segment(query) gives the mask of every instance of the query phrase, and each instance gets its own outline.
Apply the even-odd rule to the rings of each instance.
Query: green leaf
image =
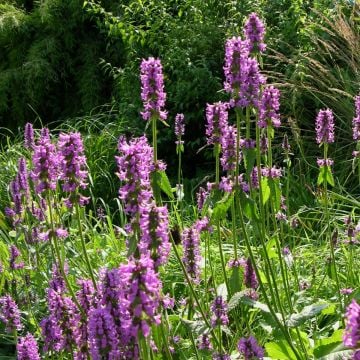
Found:
[[[279,179],[273,179],[269,178],[269,184],[273,201],[274,207],[276,212],[280,210],[281,202],[281,192],[280,183]]]
[[[324,309],[330,305],[327,303],[315,303],[317,304],[312,304],[308,306],[305,306],[301,312],[299,313],[292,314],[288,320],[286,321],[286,325],[290,327],[296,327],[302,324],[307,320],[315,316],[321,312]]]
[[[329,166],[324,167],[328,170],[325,171],[326,176],[326,180],[329,185],[334,186],[335,186],[335,184],[333,176],[331,169],[331,167]]]
[[[283,360],[289,360],[296,359],[296,357],[294,353],[288,344],[285,340],[280,340],[276,342],[272,342],[265,344],[265,348],[267,353],[267,356],[272,359]]]
[[[248,219],[255,220],[259,220],[259,213],[258,209],[254,200],[248,197],[243,193],[240,193],[240,207],[241,205],[244,212],[244,213]]]
[[[234,267],[233,267],[229,282],[230,290],[231,290],[231,294],[235,294],[235,293],[240,291],[242,286],[243,271],[242,268],[236,266]]]
[[[270,188],[268,183],[268,179],[266,177],[262,177],[261,179],[261,183],[262,199],[263,204],[266,204],[270,197]]]
[[[315,359],[322,360],[348,360],[353,359],[354,350],[344,350],[344,349],[343,345],[341,345],[334,350],[334,351],[329,354],[322,357],[317,358]]]
[[[246,172],[248,178],[254,166],[256,158],[256,153],[255,149],[244,149],[243,152],[244,156],[244,160]]]
[[[233,200],[233,194],[226,193],[224,197],[219,201],[216,204],[213,210],[212,216],[212,220],[220,220],[225,218],[228,210]]]
[[[325,178],[325,167],[320,167],[319,172],[318,178],[317,180],[317,184],[318,186],[322,184],[324,182]]]
[[[195,333],[197,337],[205,333],[206,330],[208,329],[206,324],[203,320],[193,321],[182,318],[181,317],[181,321],[188,327],[191,332]]]
[[[332,336],[327,338],[319,339],[315,342],[314,355],[317,359],[323,357],[332,353],[342,345],[343,330],[341,328],[340,330],[333,331],[335,332],[331,335]]]
[[[159,200],[161,195],[161,191],[163,191],[170,199],[174,199],[174,197],[171,186],[170,182],[165,172],[166,171],[153,171],[151,175],[151,181],[155,199]]]
[[[222,298],[226,301],[227,301],[228,295],[228,293],[227,288],[225,283],[220,284],[217,288],[216,291],[217,296],[222,296]]]
[[[242,292],[236,292],[231,298],[228,303],[228,310],[230,311],[236,308],[241,302],[244,297],[244,293]]]

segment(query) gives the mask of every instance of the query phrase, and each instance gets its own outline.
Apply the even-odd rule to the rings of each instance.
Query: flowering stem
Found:
[[[201,315],[206,325],[210,330],[213,336],[214,340],[217,345],[219,345],[219,341],[216,334],[211,326],[207,317],[201,305],[194,289],[191,281],[178,251],[177,246],[174,241],[172,234],[170,232],[170,238],[175,255],[180,265],[187,282],[189,287],[189,289],[195,301]]]
[[[237,246],[236,221],[236,214],[235,203],[235,199],[233,199],[231,205],[232,226],[233,239],[234,253],[235,260],[237,260],[238,259]]]
[[[94,289],[97,289],[96,280],[95,282],[94,274],[89,258],[87,252],[85,241],[83,234],[82,229],[80,214],[80,208],[78,203],[76,203],[76,213],[78,225],[79,233],[81,241],[82,248],[85,260],[86,263],[94,286]]]
[[[220,220],[218,220],[217,223],[217,231],[218,239],[219,251],[221,263],[222,271],[223,271],[224,279],[228,293],[230,293],[230,288],[226,272],[225,262],[223,252],[222,246],[222,242],[220,230]]]
[[[220,154],[220,144],[216,143],[214,146],[215,158],[215,165],[216,169],[215,170],[215,179],[216,187],[217,189],[219,184],[220,178],[220,166],[219,162]]]
[[[157,117],[156,115],[152,117],[152,136],[153,150],[153,154],[154,164],[156,167],[157,161]]]

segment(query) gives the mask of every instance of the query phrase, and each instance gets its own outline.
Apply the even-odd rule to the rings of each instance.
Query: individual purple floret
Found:
[[[19,330],[22,328],[20,320],[20,313],[17,305],[10,295],[7,295],[0,297],[0,321],[4,323],[6,331],[10,333],[11,333],[15,330]]]
[[[24,136],[24,144],[25,148],[30,149],[28,150],[33,150],[34,146],[35,146],[34,133],[33,125],[30,123],[26,123],[25,127]]]
[[[72,208],[74,204],[78,204],[82,206],[88,203],[89,199],[78,193],[78,189],[85,189],[87,186],[87,179],[88,173],[86,169],[86,158],[84,154],[84,148],[81,136],[81,134],[77,132],[67,134],[63,133],[60,134],[58,143],[59,155],[60,180],[62,181],[62,189],[70,195],[63,201],[68,208]]]
[[[171,246],[169,239],[169,228],[168,211],[166,206],[157,207],[154,201],[153,203],[148,206],[140,206],[139,210],[140,240],[138,246],[141,254],[150,254],[150,256],[154,262],[155,268],[165,264],[167,262]]]
[[[145,136],[144,136],[130,140],[128,143],[125,138],[120,137],[118,147],[120,154],[116,159],[119,170],[117,174],[120,179],[123,183],[119,191],[119,196],[125,203],[125,211],[127,214],[134,215],[138,212],[140,205],[144,206],[150,203],[150,199],[152,198],[152,191],[150,181],[150,177],[153,164],[153,150],[149,145]]]
[[[346,326],[345,331],[343,337],[343,342],[345,346],[352,348],[357,348],[360,344],[360,306],[354,298],[347,308],[345,318],[346,316]]]
[[[145,338],[150,335],[151,325],[160,325],[160,316],[159,309],[161,302],[161,295],[160,293],[162,285],[157,273],[154,268],[154,263],[152,259],[146,256],[141,256],[140,258],[131,260],[126,264],[122,264],[119,269],[120,274],[126,300],[129,302],[129,311],[131,315],[131,324],[128,330],[130,335],[137,339],[140,332]]]
[[[262,347],[258,345],[257,341],[256,340],[253,336],[249,336],[248,338],[241,338],[238,343],[238,349],[240,354],[243,355],[244,360],[252,360],[263,359],[264,355],[264,351]]]
[[[318,144],[325,143],[333,143],[334,141],[334,117],[332,112],[329,108],[324,110],[320,110],[316,118],[316,140]]]
[[[207,123],[206,127],[207,143],[210,144],[221,144],[221,139],[228,125],[228,104],[219,102],[212,104],[207,104],[206,111],[206,115]]]
[[[56,150],[55,145],[51,143],[48,129],[44,128],[41,132],[41,136],[37,144],[34,148],[34,151],[32,159],[33,167],[34,167],[31,173],[31,177],[35,185],[35,190],[38,195],[48,190],[55,190],[58,177],[59,173],[59,157]]]
[[[202,187],[200,187],[196,195],[197,200],[197,204],[199,211],[201,211],[204,205],[206,200],[209,195],[209,192],[207,191]]]
[[[214,327],[225,325],[229,324],[229,320],[227,314],[227,305],[226,301],[221,297],[223,296],[217,296],[213,302],[211,306],[212,315],[211,318],[211,326]]]
[[[98,307],[90,311],[89,318],[89,336],[90,350],[91,356],[93,360],[103,360],[101,359],[117,360],[121,358],[119,347],[119,341],[117,332],[113,317],[106,308]]]
[[[140,67],[141,71],[141,98],[143,102],[144,106],[144,111],[140,112],[144,120],[150,120],[154,116],[158,117],[162,120],[166,120],[167,116],[167,112],[164,110],[166,98],[166,94],[164,91],[164,81],[163,77],[162,66],[160,60],[151,57],[147,59],[143,59]]]
[[[358,141],[359,139],[360,141],[360,95],[359,95],[355,97],[355,117],[354,117],[352,122],[353,130],[353,139]]]
[[[334,163],[334,161],[332,159],[328,158],[326,159],[317,159],[317,165],[320,167],[325,167],[325,166],[329,167],[333,165]]]
[[[248,258],[246,262],[245,268],[244,279],[244,283],[247,288],[257,289],[258,285],[258,281],[250,258]]]
[[[180,113],[178,113],[175,118],[175,135],[179,138],[185,134],[185,127],[184,118],[184,114]]]
[[[40,360],[38,345],[35,339],[32,334],[28,333],[25,337],[20,337],[17,344],[17,359],[20,360]]]
[[[265,27],[263,23],[255,12],[252,12],[248,17],[245,23],[244,27],[244,31],[245,37],[249,43],[249,48],[252,53],[263,53],[266,49],[266,44],[264,43]]]
[[[200,281],[200,264],[201,260],[200,247],[200,233],[194,225],[193,227],[187,228],[184,229],[181,236],[182,240],[183,248],[183,261],[187,271],[188,275],[195,284],[198,284]]]
[[[234,171],[236,167],[236,128],[232,126],[227,126],[227,127],[223,134],[221,138],[222,154],[220,161],[224,171]],[[241,161],[241,157],[239,152],[238,160]]]
[[[279,112],[280,104],[279,100],[280,98],[280,93],[278,89],[273,86],[269,86],[264,89],[262,94],[260,103],[259,112],[259,117],[258,126],[261,128],[265,128],[269,126],[278,127],[281,125]]]
[[[24,267],[24,264],[25,263],[21,262],[16,263],[18,256],[19,258],[21,254],[17,247],[15,245],[11,245],[10,248],[10,258],[9,263],[10,267],[12,270],[21,269]]]

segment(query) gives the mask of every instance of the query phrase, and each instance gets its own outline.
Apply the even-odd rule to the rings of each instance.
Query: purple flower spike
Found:
[[[35,145],[34,136],[34,132],[33,125],[30,123],[26,123],[25,127],[24,138],[24,144],[25,148],[32,150],[34,150],[33,149]]]
[[[188,274],[195,284],[200,284],[200,263],[201,259],[200,248],[200,234],[197,228],[194,226],[190,228],[185,228],[181,236],[184,251],[183,252],[183,261],[186,268]]]
[[[199,211],[201,211],[209,194],[208,190],[207,192],[203,187],[200,187],[196,195],[197,200],[197,204]]]
[[[140,112],[144,120],[150,120],[152,116],[158,116],[162,120],[166,120],[167,116],[167,112],[164,110],[166,98],[166,94],[164,91],[164,82],[163,77],[162,66],[160,60],[151,57],[148,59],[143,59],[141,65],[141,81],[142,87],[141,96],[144,106],[144,111]]]
[[[259,117],[258,126],[261,128],[266,128],[267,126],[280,127],[281,123],[280,122],[280,117],[279,113],[280,104],[279,100],[280,96],[280,93],[278,89],[272,86],[270,86],[265,88],[262,94],[259,111]]]
[[[222,151],[221,164],[224,171],[234,171],[236,167],[236,128],[232,126],[228,126],[224,132],[223,136],[221,138]],[[239,162],[241,161],[241,157],[239,153]]]
[[[246,262],[245,268],[244,279],[244,283],[247,288],[257,289],[258,285],[258,281],[250,258],[248,258]]]
[[[211,320],[211,326],[214,327],[224,325],[228,325],[229,321],[227,314],[227,304],[225,300],[223,300],[222,296],[217,296],[213,302],[211,306],[212,315]]]
[[[17,258],[20,257],[21,254],[17,247],[15,245],[11,245],[10,248],[10,259],[9,261],[10,267],[12,270],[21,269],[24,267],[24,263],[22,262],[16,263]]]
[[[212,347],[209,336],[208,334],[203,334],[198,340],[198,348],[201,350],[211,350],[212,348]]]
[[[347,308],[346,313],[346,326],[343,338],[343,342],[345,346],[352,348],[357,348],[360,344],[360,306],[354,298]]]
[[[20,360],[40,360],[39,350],[38,349],[38,345],[35,339],[32,334],[28,333],[25,337],[20,337],[17,346],[17,359]]]
[[[48,190],[55,190],[59,172],[59,157],[56,151],[55,145],[51,143],[48,129],[44,128],[41,132],[41,136],[37,144],[34,148],[34,152],[33,154],[32,161],[34,168],[31,173],[31,177],[34,182],[35,186],[35,190],[38,195]]]
[[[249,336],[248,338],[242,338],[239,340],[238,347],[239,353],[244,356],[244,360],[255,360],[259,359],[259,360],[263,359],[264,355],[264,351],[262,347],[258,345],[257,341],[256,340],[253,336]]]
[[[168,212],[166,206],[158,207],[154,202],[150,206],[140,207],[140,222],[141,238],[138,246],[141,253],[146,255],[150,252],[150,256],[154,261],[155,268],[165,264],[167,262],[171,246],[169,238]]]
[[[150,178],[153,162],[153,150],[150,146],[145,136],[133,139],[127,142],[125,138],[120,137],[118,147],[120,154],[116,159],[119,171],[117,174],[123,184],[120,188],[119,192],[119,196],[125,203],[125,212],[130,215],[135,215],[139,210],[139,205],[144,206],[150,203],[152,196],[152,191],[150,182]]]
[[[184,118],[184,114],[180,113],[176,115],[175,120],[175,134],[178,138],[184,135],[185,133],[185,127]]]
[[[206,113],[207,124],[206,127],[206,134],[208,138],[208,144],[220,144],[223,135],[228,125],[228,104],[220,102],[213,104],[207,104]]]
[[[332,112],[329,108],[325,110],[320,110],[317,116],[316,121],[316,140],[318,144],[325,143],[333,143],[334,141],[334,117]]]
[[[353,128],[353,139],[358,141],[359,139],[360,141],[360,95],[359,95],[355,97],[355,117],[354,117],[352,122]]]
[[[258,53],[263,53],[266,49],[266,44],[262,41],[264,41],[265,29],[264,23],[260,20],[257,14],[254,12],[249,15],[246,21],[244,28],[245,37],[249,42],[249,47],[251,52],[255,53],[260,52]]]
[[[22,327],[20,321],[20,313],[17,305],[10,295],[6,295],[2,297],[0,297],[0,321],[4,323],[5,325],[6,331],[10,333],[14,331],[15,330],[20,330]]]

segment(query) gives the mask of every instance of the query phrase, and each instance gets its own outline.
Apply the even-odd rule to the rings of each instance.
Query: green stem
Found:
[[[217,223],[217,228],[218,242],[219,250],[221,265],[223,273],[224,279],[228,293],[230,293],[230,288],[226,272],[225,262],[223,252],[222,246],[222,242],[220,230],[220,220],[218,220]]]

